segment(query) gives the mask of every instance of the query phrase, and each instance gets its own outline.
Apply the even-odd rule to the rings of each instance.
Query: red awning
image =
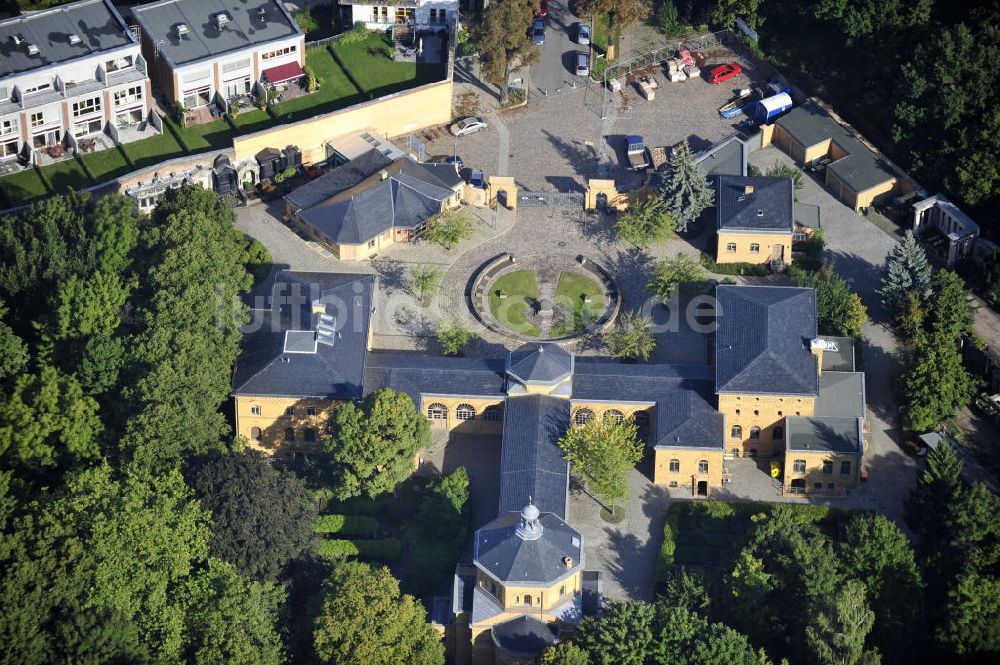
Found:
[[[304,71],[297,61],[290,62],[267,69],[263,73],[266,81],[272,84],[279,84],[299,79],[304,76]]]

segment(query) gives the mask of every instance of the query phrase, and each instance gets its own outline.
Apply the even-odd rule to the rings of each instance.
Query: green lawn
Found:
[[[572,313],[561,325],[553,326],[552,335],[559,336],[579,331],[596,321],[604,311],[603,290],[600,284],[595,280],[587,276],[572,272],[561,272],[556,290],[556,303]],[[588,297],[591,302],[585,302]]]
[[[44,196],[49,192],[36,169],[33,168],[0,178],[0,197],[5,208],[20,205],[30,200]]]
[[[106,182],[133,169],[127,162],[121,150],[117,146],[97,152],[80,154],[78,158],[83,162],[87,169],[98,183]]]
[[[491,287],[489,295],[489,303],[491,312],[496,320],[505,327],[518,333],[533,337],[539,335],[539,329],[525,319],[530,300],[538,298],[538,290],[535,271],[529,270],[523,270],[509,273],[496,281]],[[501,301],[500,292],[504,293],[507,297]]]
[[[164,133],[158,136],[131,143],[124,144],[122,148],[136,169],[151,165],[169,159],[179,156],[185,152],[168,129],[164,126]]]
[[[294,121],[342,108],[361,101],[362,98],[358,90],[341,67],[335,60],[326,46],[315,46],[306,49],[306,63],[312,70],[320,82],[320,90],[315,93],[303,96],[275,105],[273,111],[277,117]]]
[[[265,111],[256,109],[239,113],[233,122],[238,129],[240,134],[249,134],[269,128],[277,124],[275,120]]]
[[[592,34],[591,40],[594,47],[602,53],[606,53],[609,42],[609,18],[607,14],[600,14],[593,17]]]
[[[236,133],[224,118],[208,123],[190,127],[174,126],[190,151],[197,152],[213,149],[224,149],[232,147],[232,141]],[[173,119],[166,119],[165,122],[173,123]]]
[[[69,159],[43,168],[44,174],[53,188],[53,192],[57,194],[64,194],[68,190],[78,190],[96,184],[85,172],[79,162],[75,159]]]
[[[361,91],[375,97],[442,79],[443,75],[442,66],[400,62],[395,62],[391,56],[392,42],[385,33],[374,32],[364,41],[353,44],[338,44],[333,46],[332,50],[336,59]]]

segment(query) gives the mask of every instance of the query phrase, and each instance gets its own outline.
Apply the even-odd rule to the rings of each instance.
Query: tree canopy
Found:
[[[867,320],[867,311],[858,294],[852,291],[845,280],[833,271],[832,266],[825,265],[818,271],[805,270],[793,265],[790,271],[796,286],[816,289],[818,333],[826,335],[860,337],[862,327]]]
[[[506,94],[507,78],[516,65],[532,65],[539,60],[539,49],[533,42],[528,32],[537,6],[536,0],[499,0],[490,3],[486,8],[481,21],[473,28],[473,38],[482,60],[482,76],[489,82],[501,88],[501,94]]]
[[[665,210],[674,220],[676,230],[683,232],[687,230],[688,226],[698,218],[705,209],[713,205],[715,200],[715,192],[702,168],[696,163],[686,138],[677,148],[676,155],[667,162],[661,182],[659,193]]]
[[[922,297],[929,287],[931,279],[931,269],[923,249],[918,243],[912,231],[907,230],[901,243],[895,246],[887,258],[882,270],[881,286],[878,292],[885,304],[891,307],[897,307],[907,293],[912,291]]]
[[[612,357],[622,359],[648,360],[656,346],[656,340],[650,331],[653,324],[639,311],[632,311],[622,315],[618,322],[605,336],[605,342]]]
[[[362,403],[347,402],[335,410],[330,421],[330,436],[323,442],[333,462],[336,486],[335,493],[340,500],[364,494],[373,497],[392,490],[413,471],[418,451],[430,445],[429,423],[416,409],[411,398],[407,394],[384,388],[371,393]]]
[[[629,497],[629,489],[627,478],[628,471],[636,465],[642,457],[643,445],[637,438],[637,429],[633,419],[617,420],[610,417],[592,419],[580,426],[572,426],[558,442],[573,472],[585,479],[589,488],[613,509],[618,501]]]

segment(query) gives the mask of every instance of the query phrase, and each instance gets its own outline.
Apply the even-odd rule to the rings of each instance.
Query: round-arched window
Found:
[[[604,412],[604,417],[605,419],[615,423],[619,423],[623,422],[624,418],[624,414],[620,410],[614,409],[610,409]]]
[[[456,418],[460,421],[465,421],[474,420],[476,416],[476,409],[471,405],[463,403],[459,405],[456,410]]]
[[[443,420],[447,419],[448,411],[447,407],[445,405],[438,403],[432,403],[427,408],[427,417],[431,420]]]
[[[576,410],[574,417],[574,423],[578,425],[583,425],[585,424],[594,418],[594,412],[588,408],[581,408]]]

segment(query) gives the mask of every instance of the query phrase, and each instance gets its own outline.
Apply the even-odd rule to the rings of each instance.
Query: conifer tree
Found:
[[[690,223],[697,219],[703,210],[713,205],[715,197],[714,190],[701,167],[696,163],[687,141],[685,139],[677,149],[677,155],[667,163],[660,190],[665,210],[675,219],[676,231],[685,232]]]
[[[931,284],[931,269],[924,251],[919,245],[912,231],[908,229],[902,242],[894,248],[884,264],[881,286],[878,292],[886,306],[895,307],[909,290],[916,291],[922,295]]]

